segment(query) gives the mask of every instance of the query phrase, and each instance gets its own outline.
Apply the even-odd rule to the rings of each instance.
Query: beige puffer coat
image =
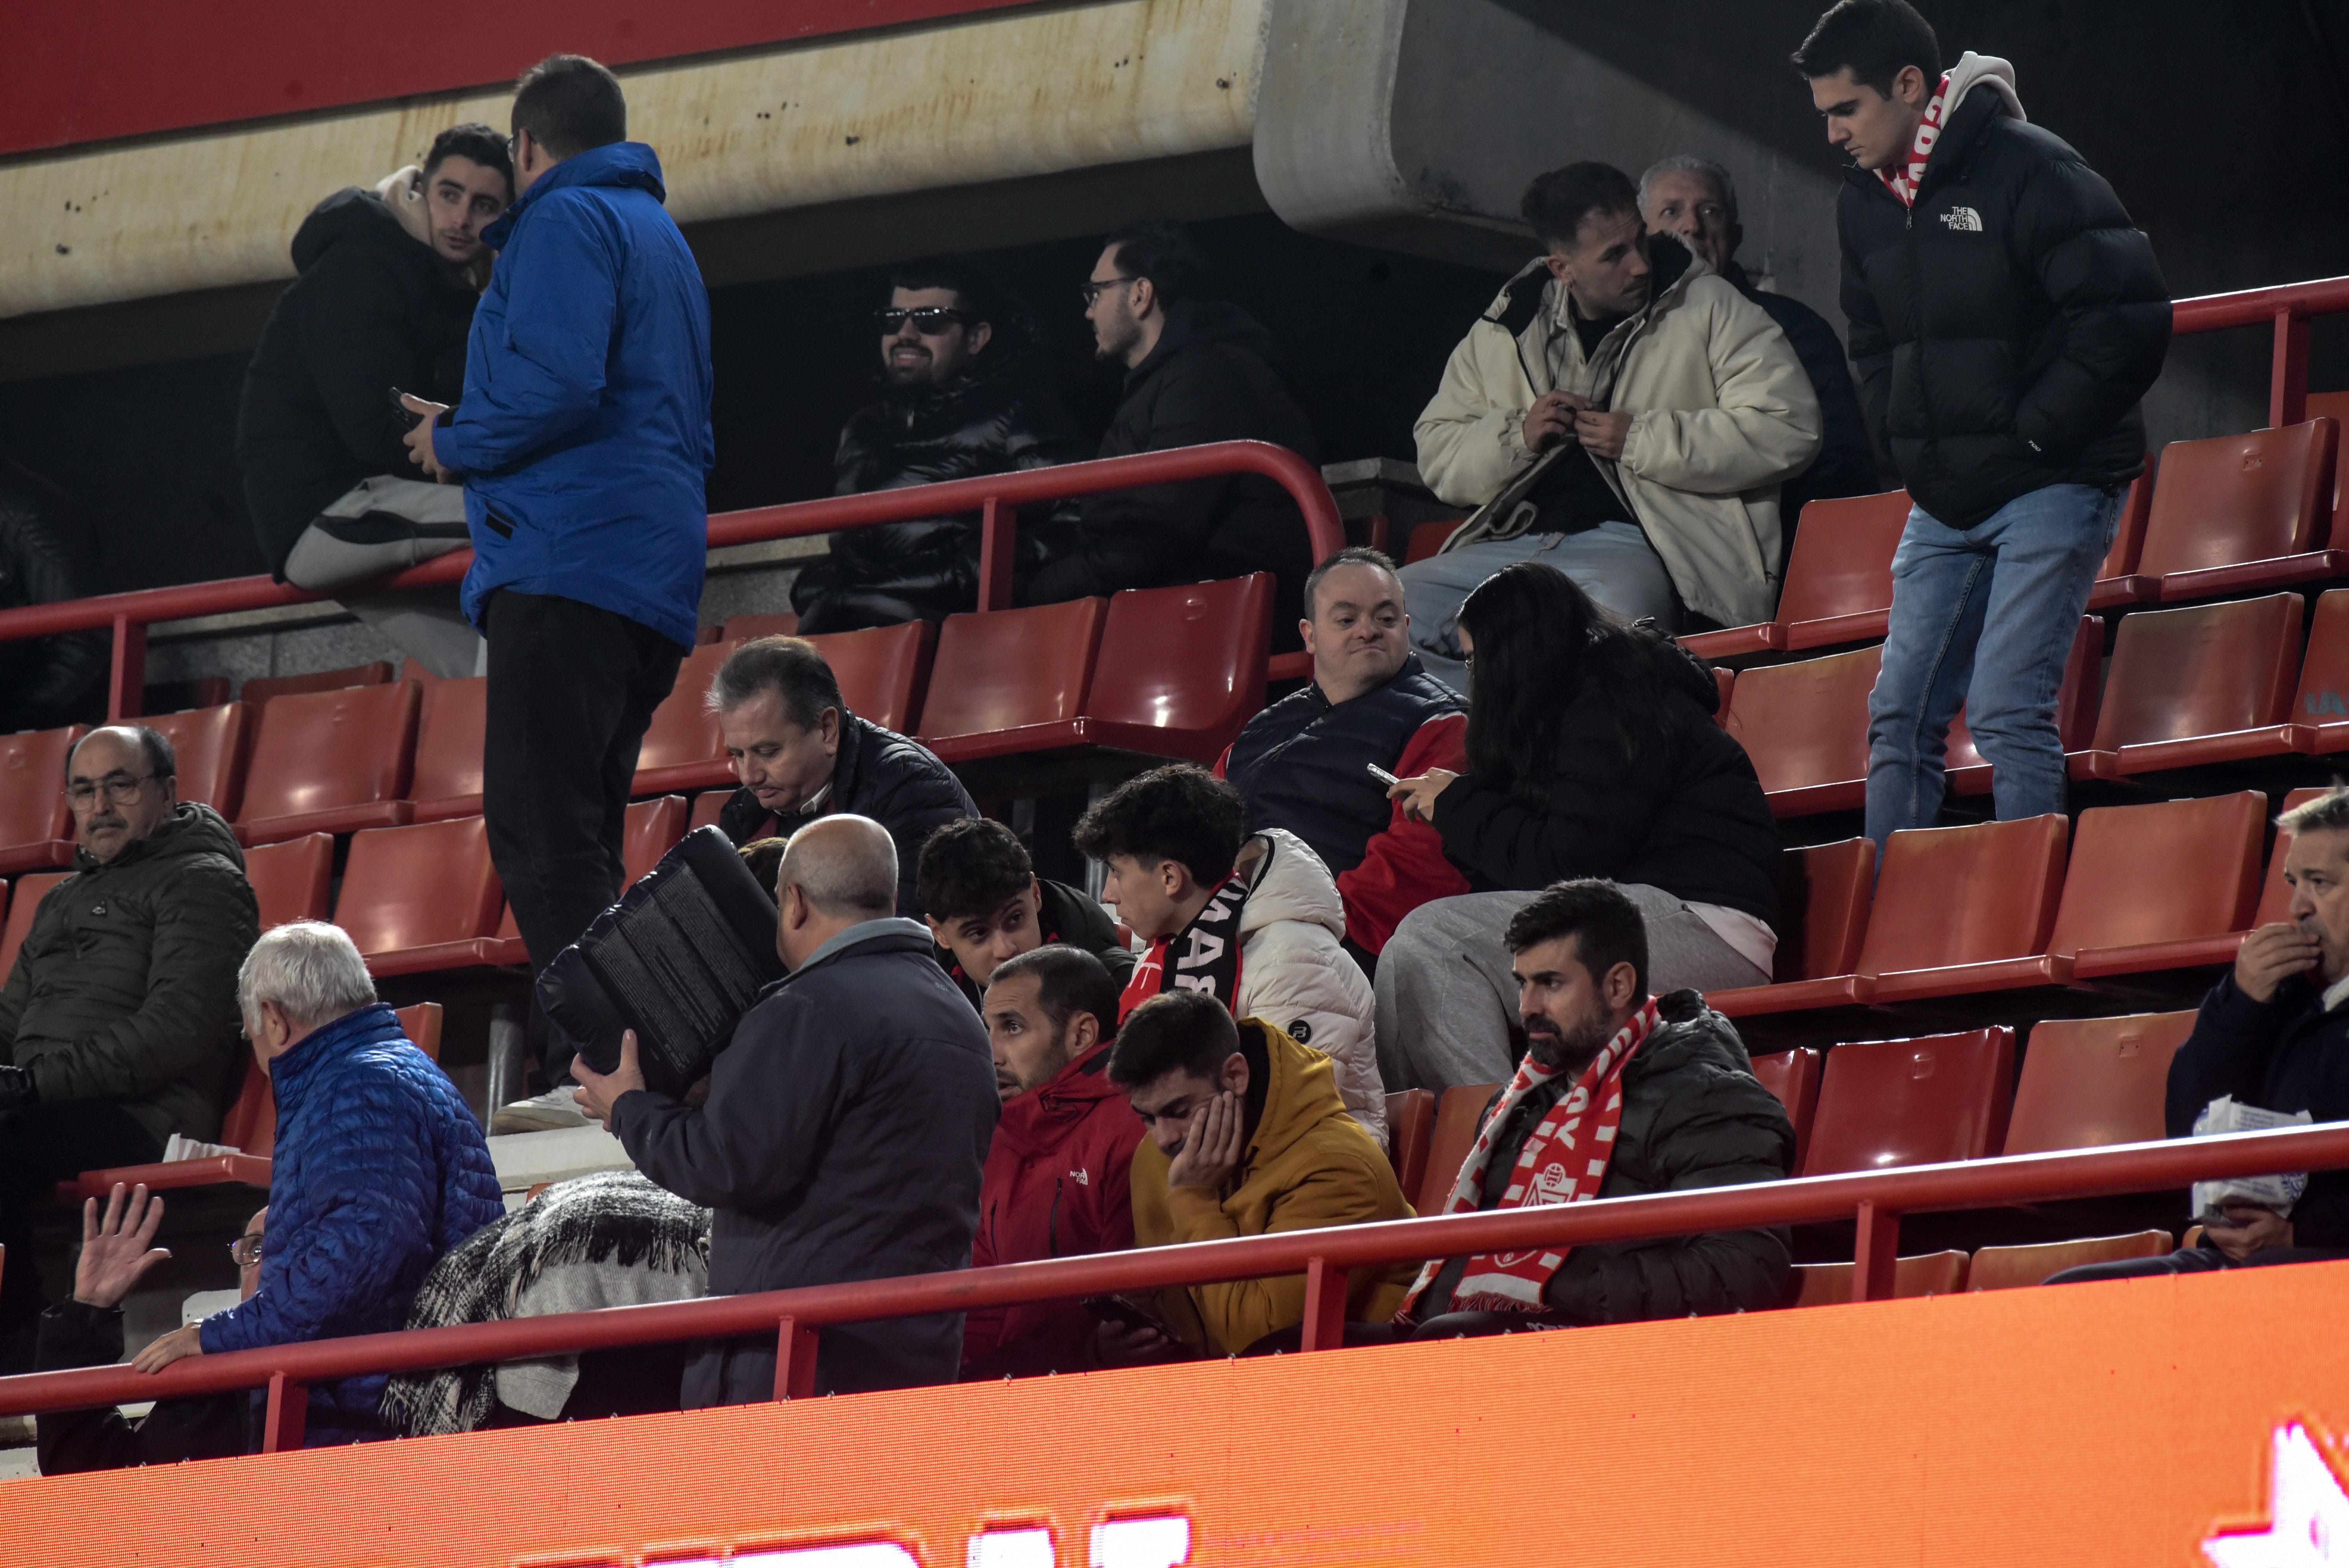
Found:
[[[1765,313],[1674,241],[1658,235],[1650,241],[1655,288],[1649,305],[1615,327],[1588,358],[1563,316],[1568,294],[1537,258],[1514,277],[1451,356],[1439,387],[1414,427],[1420,470],[1429,488],[1448,503],[1478,509],[1444,548],[1527,532],[1532,518],[1516,506],[1566,443],[1537,456],[1522,443],[1521,422],[1536,399],[1554,388],[1580,393],[1602,407],[1634,415],[1619,462],[1597,462],[1669,571],[1681,598],[1692,611],[1728,626],[1766,621],[1775,609],[1781,552],[1778,486],[1806,469],[1820,448],[1822,418],[1815,393],[1791,345]]]
[[[1236,1017],[1259,1017],[1332,1059],[1345,1107],[1375,1140],[1385,1137],[1384,1094],[1373,1037],[1374,995],[1360,967],[1340,944],[1345,930],[1343,905],[1329,870],[1306,843],[1282,829],[1255,833],[1241,851],[1238,868],[1253,879],[1239,916],[1242,943],[1239,984],[1231,1007]]]

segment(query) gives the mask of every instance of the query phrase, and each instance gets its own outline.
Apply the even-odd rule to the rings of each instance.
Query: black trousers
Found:
[[[114,1101],[92,1099],[33,1105],[0,1117],[0,1245],[7,1249],[0,1266],[0,1337],[29,1334],[45,1305],[34,1260],[34,1219],[43,1206],[53,1203],[53,1185],[88,1170],[154,1162],[161,1158],[163,1145]],[[32,1346],[28,1336],[21,1349],[27,1367]]]
[[[2255,1253],[2239,1264],[2217,1248],[2208,1244],[2154,1256],[2082,1265],[2059,1272],[2043,1282],[2049,1284],[2167,1275],[2336,1260],[2349,1255],[2338,1250],[2298,1247],[2269,1249]]]
[[[483,797],[490,850],[535,975],[619,896],[625,815],[641,742],[653,711],[670,693],[683,655],[679,648],[660,634],[624,615],[567,598],[500,590],[487,606],[488,679]],[[565,1064],[544,1059],[543,1022],[533,999],[531,1034],[551,1074]]]

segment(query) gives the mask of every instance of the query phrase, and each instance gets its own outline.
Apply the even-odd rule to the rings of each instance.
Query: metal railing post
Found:
[[[120,613],[111,619],[112,642],[108,708],[109,721],[119,723],[143,714],[147,640],[147,623]]]
[[[1857,1203],[1852,1298],[1855,1302],[1891,1299],[1896,1290],[1899,1215],[1869,1200]]]
[[[2289,305],[2276,311],[2271,360],[2270,428],[2280,428],[2301,422],[2305,418],[2311,319],[2301,308]]]
[[[991,496],[981,505],[982,531],[977,606],[981,613],[1012,608],[1017,531],[1018,508]]]
[[[264,1429],[261,1450],[266,1454],[302,1448],[306,1422],[307,1387],[282,1372],[272,1373],[266,1387]]]
[[[812,1397],[814,1393],[819,1330],[803,1325],[796,1316],[785,1315],[780,1319],[773,1398],[778,1401]]]
[[[1347,1299],[1348,1270],[1330,1266],[1322,1256],[1311,1256],[1307,1263],[1305,1306],[1300,1349],[1310,1351],[1336,1348],[1342,1345]]]

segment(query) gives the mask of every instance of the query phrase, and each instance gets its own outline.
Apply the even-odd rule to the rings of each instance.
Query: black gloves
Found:
[[[29,1068],[14,1065],[0,1065],[0,1114],[35,1104],[38,1099],[33,1076]]]

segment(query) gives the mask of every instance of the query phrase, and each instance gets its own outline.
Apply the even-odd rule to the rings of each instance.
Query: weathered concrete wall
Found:
[[[631,134],[658,150],[668,179],[671,213],[687,223],[1247,146],[1251,137],[1265,0],[1102,0],[622,71],[630,98]],[[159,139],[0,163],[0,317],[289,277],[286,239],[323,195],[416,160],[440,128],[468,118],[504,125],[507,93],[438,97],[220,132]]]

